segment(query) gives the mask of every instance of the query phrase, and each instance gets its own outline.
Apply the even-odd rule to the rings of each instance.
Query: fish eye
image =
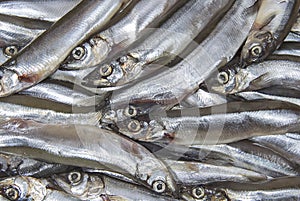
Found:
[[[154,181],[152,185],[153,190],[158,193],[162,193],[166,190],[166,186],[165,182],[164,182],[160,180],[156,181]]]
[[[85,49],[82,47],[77,47],[73,49],[72,53],[72,57],[76,60],[80,60],[85,54]]]
[[[133,120],[129,122],[128,127],[129,131],[134,132],[138,132],[141,128],[140,122],[137,120]]]
[[[17,46],[9,46],[5,48],[4,51],[5,55],[9,57],[11,57],[17,54],[18,53],[18,49]]]
[[[119,58],[119,62],[122,64],[123,64],[128,60],[127,56],[123,56]]]
[[[104,65],[100,67],[99,72],[101,76],[109,76],[112,72],[113,68],[112,70],[112,66],[108,65]]]
[[[19,199],[20,197],[20,190],[15,186],[9,186],[8,188],[4,189],[3,193],[5,197],[12,201],[15,201]]]
[[[133,117],[137,115],[137,109],[133,106],[129,106],[127,107],[126,107],[124,111],[124,115],[128,117]]]
[[[261,46],[260,45],[256,45],[258,46],[255,46],[251,48],[251,52],[250,52],[252,56],[256,57],[260,56],[263,50]]]
[[[223,71],[224,72],[220,72],[217,77],[218,81],[220,84],[224,84],[228,83],[229,79],[229,76],[227,72]]]
[[[79,172],[74,171],[76,172],[72,172],[68,174],[68,178],[69,182],[73,185],[78,185],[78,182],[79,184],[82,178],[82,174]]]
[[[205,190],[201,187],[197,187],[193,189],[192,192],[192,196],[197,199],[200,199],[204,197],[205,195]]]

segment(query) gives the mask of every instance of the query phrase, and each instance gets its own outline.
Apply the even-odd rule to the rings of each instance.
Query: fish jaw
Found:
[[[19,75],[15,72],[13,70],[7,69],[3,68],[5,69],[1,69],[0,74],[1,74],[0,79],[0,97],[4,97],[20,91],[25,87],[30,86],[30,82],[22,82]]]

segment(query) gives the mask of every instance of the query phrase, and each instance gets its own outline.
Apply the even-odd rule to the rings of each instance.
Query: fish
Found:
[[[51,22],[55,22],[57,21],[75,7],[82,0],[71,0],[73,1],[65,0],[48,0],[44,1],[37,0],[39,1],[33,0],[20,0],[16,1],[10,0],[4,0],[0,2],[0,14],[4,14],[13,17],[26,18],[30,19],[41,20]]]
[[[93,126],[99,125],[99,122],[102,116],[101,112],[83,113],[63,113],[50,110],[28,107],[20,105],[2,102],[0,102],[0,118],[3,122],[3,119],[7,120],[9,119],[13,120],[14,119],[21,119],[32,120],[43,123],[48,124],[74,124],[91,125],[95,125]]]
[[[127,182],[120,180],[101,174],[93,172],[86,172],[79,170],[75,170],[73,171],[61,174],[55,174],[51,177],[57,185],[67,193],[75,197],[79,198],[83,200],[93,200],[102,197],[107,198],[107,200],[112,200],[113,197],[117,200],[134,200],[137,198],[140,200],[148,200],[146,201],[157,200],[165,201],[178,200],[167,196],[158,195],[152,192],[145,188],[134,183]]]
[[[254,62],[258,62],[262,61],[275,50],[279,47],[284,39],[290,31],[297,17],[298,12],[300,4],[300,0],[288,0],[284,1],[278,0],[261,0],[257,16],[247,39],[242,49],[240,58],[243,66],[246,66]]]
[[[142,185],[151,189],[158,193],[176,193],[176,186],[171,175],[165,165],[146,149],[140,145],[113,132],[92,126],[82,125],[51,125],[38,123],[33,121],[18,120],[8,121],[2,123],[0,146],[2,151],[17,154],[20,150],[22,155],[26,153],[35,159],[41,159],[47,162],[64,164],[65,165],[75,165],[81,167],[104,169],[112,170],[125,175]]]
[[[251,201],[262,200],[299,200],[300,196],[300,188],[299,183],[300,179],[298,175],[294,177],[286,177],[275,179],[271,179],[271,180],[259,183],[248,184],[244,184],[233,182],[218,182],[208,185],[202,186],[202,188],[208,189],[214,192],[219,191],[223,192],[224,197],[228,197],[228,200],[238,201],[247,200]]]
[[[94,94],[87,91],[83,92],[80,91],[80,87],[77,87],[75,84],[72,89],[68,87],[64,86],[59,83],[46,82],[42,82],[37,85],[33,86],[29,88],[19,92],[18,94],[29,96],[41,99],[49,100],[55,102],[78,107],[94,107],[100,102],[104,99],[104,97],[100,95],[94,95]]]
[[[170,13],[179,1],[177,0],[172,0],[152,1],[142,0],[138,2],[128,14],[115,24],[111,26],[107,29],[101,32],[96,34],[87,40],[87,41],[75,48],[69,56],[61,66],[63,68],[71,70],[72,69],[79,69],[91,67],[101,63],[108,55],[115,54],[116,48],[118,52],[123,50],[143,35],[147,30],[155,24],[157,24],[164,19],[167,14]],[[82,50],[83,52],[82,56],[78,57],[79,56],[72,54],[78,50]]]
[[[170,62],[184,50],[193,40],[199,33],[205,29],[209,29],[214,19],[219,19],[231,6],[234,2],[234,0],[225,0],[219,1],[203,0],[205,1],[190,0],[174,14],[160,27],[153,32],[150,36],[143,40],[137,45],[116,56],[103,64],[100,64],[97,68],[84,78],[83,83],[85,85],[93,87],[107,87],[123,85],[154,72],[156,72],[166,64]],[[159,60],[161,61],[159,65],[149,66],[152,63]]]
[[[7,96],[34,85],[49,76],[58,68],[60,63],[68,56],[69,52],[79,44],[103,27],[114,15],[125,2],[126,4],[128,0],[108,1],[92,1],[84,0],[47,30],[37,38],[29,45],[20,52],[17,56],[10,59],[1,65],[1,80],[0,78],[1,88],[0,97]],[[63,44],[61,46],[56,44]]]
[[[296,20],[291,29],[291,32],[298,34],[300,34],[300,14],[298,10],[298,14]]]
[[[284,42],[300,42],[300,35],[292,32],[290,32],[286,37],[284,40]]]
[[[279,49],[274,52],[273,54],[278,55],[290,55],[299,57],[300,55],[300,43],[296,42],[286,42],[282,43],[282,44]]]
[[[30,177],[26,177],[18,176],[17,177],[13,177],[5,179],[1,181],[0,182],[0,193],[1,195],[9,200],[31,200],[40,201],[44,200],[47,194],[46,184],[44,181]]]
[[[256,142],[273,150],[289,160],[294,163],[300,165],[300,152],[299,145],[300,135],[296,133],[286,133],[288,134],[278,135],[264,136],[256,137],[252,138],[251,141]]]
[[[198,185],[212,182],[221,181],[233,181],[242,183],[263,181],[267,179],[266,176],[257,172],[251,171],[244,169],[231,166],[214,165],[201,162],[187,161],[180,161],[166,159],[162,160],[167,164],[171,171],[175,176],[177,183],[184,186]]]
[[[298,78],[299,70],[298,66],[299,64],[299,58],[292,56],[275,56],[275,58],[271,58],[263,62],[251,65],[244,69],[239,68],[234,66],[231,68],[220,71],[217,76],[208,79],[212,91],[223,94],[234,94],[239,92],[248,91],[253,91],[267,88],[271,87],[278,86],[282,87],[286,89],[290,89],[299,90]],[[282,66],[286,66],[283,70]]]
[[[181,62],[175,66],[163,72],[138,82],[137,84],[127,86],[113,91],[109,103],[111,109],[117,114],[119,110],[123,110],[128,106],[132,105],[136,107],[140,107],[145,111],[157,108],[167,109],[177,104],[187,96],[197,90],[199,86],[213,71],[222,66],[232,59],[247,36],[255,17],[255,12],[252,7],[256,1],[250,1],[236,2],[220,21],[215,28],[201,44]],[[235,37],[224,37],[228,35],[235,35]]]
[[[150,142],[163,142],[169,144],[179,144],[187,146],[195,144],[221,144],[228,143],[250,138],[255,136],[259,136],[281,134],[288,132],[296,132],[300,129],[299,124],[300,113],[299,106],[278,101],[264,101],[232,102],[225,104],[208,108],[193,108],[165,111],[154,111],[147,114],[134,116],[136,109],[133,107],[124,111],[126,113],[120,114],[134,117],[121,119],[120,117],[111,115],[111,123],[116,131],[121,133],[135,140]],[[108,118],[108,114],[102,117]]]

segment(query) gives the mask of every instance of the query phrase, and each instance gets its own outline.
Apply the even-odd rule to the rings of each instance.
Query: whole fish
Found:
[[[156,0],[154,1],[140,0],[134,7],[127,15],[114,25],[90,38],[90,39],[74,49],[72,53],[66,60],[62,65],[63,68],[70,69],[76,69],[90,67],[98,64],[104,60],[107,56],[113,52],[119,51],[123,50],[139,38],[146,30],[149,26],[153,26],[153,24],[158,24],[158,22],[163,20],[166,14],[168,14],[170,10],[173,10],[173,8],[178,1],[179,0]],[[74,54],[76,50],[80,50],[83,51],[81,58]]]
[[[214,78],[210,79],[208,82],[212,83],[210,86],[213,91],[224,94],[232,94],[244,91],[249,91],[262,89],[270,87],[278,86],[282,87],[286,89],[292,89],[299,90],[299,58],[291,56],[277,56],[273,59],[267,60],[261,63],[253,64],[248,67],[244,69],[236,68],[231,68],[224,70],[220,71],[218,75]],[[282,68],[283,65],[286,68]]]
[[[129,104],[135,104],[135,106],[141,106],[145,110],[149,110],[158,107],[163,107],[167,108],[172,107],[188,95],[191,94],[199,88],[199,84],[203,82],[211,73],[219,67],[226,64],[230,60],[231,60],[247,36],[255,17],[255,13],[252,8],[252,7],[256,0],[250,1],[236,2],[220,21],[215,28],[209,35],[186,59],[175,66],[161,73],[141,81],[137,84],[133,85],[114,91],[110,100],[110,106],[117,114],[119,109],[122,110],[126,108]],[[236,37],[227,37],[227,35],[233,35]]]
[[[133,116],[132,118],[125,118],[120,122],[120,117],[112,115],[111,122],[116,127],[117,131],[133,139],[150,142],[161,142],[186,145],[199,144],[220,144],[233,142],[257,136],[280,134],[288,132],[296,132],[300,129],[299,125],[300,111],[298,106],[284,102],[270,101],[254,101],[250,102],[232,102],[223,105],[200,109],[196,108],[191,108],[178,110],[164,111],[154,111],[149,114],[134,116],[133,115],[137,113],[135,108],[132,106],[121,115]],[[102,118],[109,118],[105,114]]]
[[[254,23],[244,46],[241,53],[241,61],[247,65],[255,62],[259,62],[263,60],[275,50],[279,47],[282,42],[289,32],[292,26],[296,19],[298,12],[300,4],[300,0],[288,0],[284,1],[280,0],[261,0],[259,9]]]
[[[2,122],[1,140],[0,141],[1,150],[17,154],[20,150],[23,155],[27,152],[32,158],[41,159],[46,161],[68,165],[75,165],[83,167],[106,169],[121,173],[133,179],[139,183],[153,190],[158,193],[176,192],[176,186],[172,177],[163,163],[160,161],[146,149],[140,145],[134,142],[122,137],[115,133],[110,131],[91,126],[77,125],[52,125],[40,124],[32,121],[18,120]],[[38,152],[33,150],[40,150]]]
[[[161,60],[160,67],[170,62],[186,48],[198,34],[209,26],[215,18],[218,19],[230,8],[234,1],[232,0],[213,1],[209,0],[198,1],[196,0],[190,0],[158,29],[148,37],[136,46],[127,50],[116,57],[108,63],[102,64],[91,73],[84,78],[85,85],[97,87],[103,87],[121,85],[125,84],[138,78],[147,75],[154,70],[157,71],[160,66],[147,66],[147,65],[156,61]]]
[[[33,86],[18,93],[20,94],[38,98],[52,101],[78,107],[89,107],[97,105],[100,102],[104,99],[104,97],[97,95],[93,95],[90,93],[85,93],[80,91],[80,87],[75,86],[74,84],[73,89],[70,88],[62,85],[58,83],[44,82],[42,82],[37,85]]]
[[[123,4],[129,0],[108,1],[110,0],[100,1],[94,1],[84,0],[73,9],[37,38],[29,45],[20,52],[17,57],[12,58],[3,64],[1,70],[1,89],[0,96],[3,97],[17,92],[36,84],[50,75],[58,68],[61,62],[68,56],[69,52],[79,44],[103,27],[113,16]]]
[[[165,201],[178,200],[173,198],[165,196],[161,196],[157,195],[146,189],[141,186],[109,177],[102,174],[94,173],[88,173],[81,171],[76,170],[74,171],[62,174],[56,174],[51,177],[57,185],[67,193],[75,197],[77,197],[83,200],[102,200],[101,197],[109,198],[106,200],[111,200],[114,196],[118,198],[117,200],[122,200],[126,201],[133,200],[148,200],[146,201],[156,200]]]
[[[299,145],[300,139],[300,135],[298,134],[286,134],[284,135],[279,135],[263,136],[252,138],[251,140],[258,143],[270,148],[271,149],[275,151],[292,162],[297,164],[300,165],[300,149]]]
[[[56,112],[52,110],[47,110],[35,108],[27,107],[25,106],[8,103],[0,102],[0,117],[3,122],[3,119],[19,119],[32,120],[43,123],[48,124],[72,124],[95,125],[99,125],[99,122],[102,116],[101,112],[85,113],[81,113],[77,114]]]
[[[33,19],[42,20],[51,22],[55,22],[75,7],[82,0],[71,0],[73,1],[65,0],[42,0],[44,1],[36,0],[20,0],[16,1],[12,0],[4,0],[0,1],[0,14],[3,14],[8,15],[14,17],[19,17]]]
[[[204,188],[211,190],[213,192],[219,191],[223,191],[224,198],[227,197],[227,200],[238,201],[245,201],[243,200],[251,201],[255,201],[259,200],[264,201],[270,200],[274,201],[289,200],[295,200],[295,201],[300,199],[300,179],[297,175],[296,177],[285,177],[271,180],[259,183],[248,184],[244,184],[232,182],[217,182],[209,185],[205,185]]]
[[[257,172],[231,166],[213,165],[201,162],[181,161],[171,160],[165,159],[167,160],[163,160],[168,166],[173,174],[175,175],[176,180],[178,184],[186,186],[192,185],[196,185],[219,181],[232,181],[244,183],[258,181],[262,181],[267,179],[266,176]]]

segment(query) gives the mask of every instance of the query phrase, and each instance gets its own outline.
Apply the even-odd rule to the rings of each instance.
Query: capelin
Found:
[[[270,53],[270,52],[273,47],[273,41],[274,41],[273,37],[271,33],[266,31],[253,31],[252,33],[251,31],[241,53],[241,62],[243,67],[255,62],[260,62],[264,60]]]
[[[75,48],[73,50],[69,56],[61,66],[66,69],[72,70],[88,68],[96,65],[102,62],[107,56],[111,49],[108,43],[104,40],[98,37],[94,37],[89,40],[89,41],[82,44],[82,45]]]
[[[7,69],[0,69],[0,97],[1,97],[7,96],[13,93],[17,92],[21,90],[23,84],[20,82],[19,77],[17,73],[11,70]]]

